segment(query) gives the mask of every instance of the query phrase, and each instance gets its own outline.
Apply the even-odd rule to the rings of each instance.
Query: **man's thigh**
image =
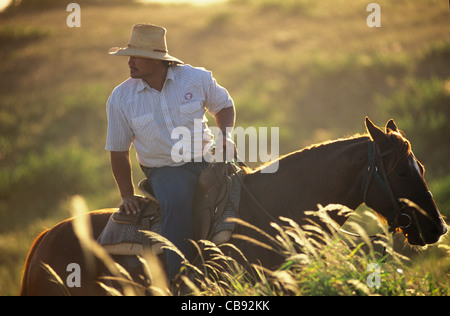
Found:
[[[198,180],[201,172],[207,165],[203,163],[189,163],[178,167],[164,167],[151,169],[149,176],[149,180],[156,197],[161,205],[162,208],[181,206],[180,204],[184,204],[186,208],[190,209],[194,200],[195,192],[198,184]]]

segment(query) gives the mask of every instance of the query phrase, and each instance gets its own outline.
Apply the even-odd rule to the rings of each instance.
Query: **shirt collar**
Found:
[[[174,72],[172,68],[174,67],[172,65],[170,68],[169,66],[166,77],[166,81],[170,79],[170,80],[175,81],[175,77]]]
[[[139,79],[138,82],[138,92],[142,91],[146,88],[150,90],[154,90],[142,79]],[[165,84],[166,84],[168,80],[170,80],[175,81],[175,77],[174,72],[172,69],[172,67],[169,67],[166,75]]]

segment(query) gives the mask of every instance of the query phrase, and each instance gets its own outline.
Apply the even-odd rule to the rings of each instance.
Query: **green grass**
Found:
[[[427,167],[427,179],[442,213],[449,217],[448,187],[450,170],[447,160],[449,127],[447,123],[450,70],[448,62],[450,37],[448,33],[448,7],[440,1],[380,1],[382,12],[382,27],[374,30],[366,26],[366,3],[350,3],[346,0],[326,1],[291,0],[287,1],[263,0],[241,0],[210,7],[147,5],[134,4],[129,1],[81,1],[82,15],[81,28],[68,28],[65,23],[68,14],[65,10],[67,4],[60,1],[23,1],[23,6],[0,16],[0,175],[0,294],[13,295],[18,293],[21,269],[33,237],[45,227],[50,227],[68,216],[67,200],[77,193],[86,197],[90,209],[118,206],[120,198],[111,175],[108,153],[103,151],[106,134],[105,103],[112,89],[128,77],[126,58],[107,56],[109,47],[124,45],[128,42],[131,26],[142,21],[167,26],[170,53],[190,64],[211,69],[219,83],[229,90],[237,106],[237,124],[245,128],[252,126],[280,126],[280,155],[314,143],[363,131],[363,119],[367,114],[380,126],[393,116],[412,143],[414,152]],[[448,277],[448,268],[424,280],[424,269],[418,274],[424,283],[421,288],[426,288],[437,279]],[[143,177],[134,158],[135,182]]]

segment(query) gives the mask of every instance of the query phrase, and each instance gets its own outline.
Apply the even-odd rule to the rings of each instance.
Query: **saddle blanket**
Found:
[[[145,249],[149,249],[155,254],[162,254],[161,248],[162,244],[145,235],[142,231],[150,231],[161,235],[161,218],[153,216],[145,216],[137,223],[123,222],[117,219],[119,210],[110,217],[102,233],[96,241],[103,246],[108,253],[112,255],[143,255]],[[220,221],[216,227],[214,235],[211,241],[218,245],[228,242],[235,227],[235,223],[231,221],[226,220],[230,218],[238,218],[238,213],[241,188],[240,182],[235,175],[231,175],[231,187],[228,202]],[[148,207],[153,208],[158,207],[157,203],[151,202]],[[156,213],[155,210],[143,213]]]

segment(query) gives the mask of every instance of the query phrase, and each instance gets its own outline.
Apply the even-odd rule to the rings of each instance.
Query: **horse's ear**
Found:
[[[388,131],[399,132],[398,128],[393,119],[392,119],[388,121],[385,128],[387,134],[388,133],[390,132]]]
[[[377,143],[380,144],[386,139],[386,136],[384,132],[372,123],[372,122],[367,116],[365,119],[365,123],[367,131],[369,134],[372,140]]]

